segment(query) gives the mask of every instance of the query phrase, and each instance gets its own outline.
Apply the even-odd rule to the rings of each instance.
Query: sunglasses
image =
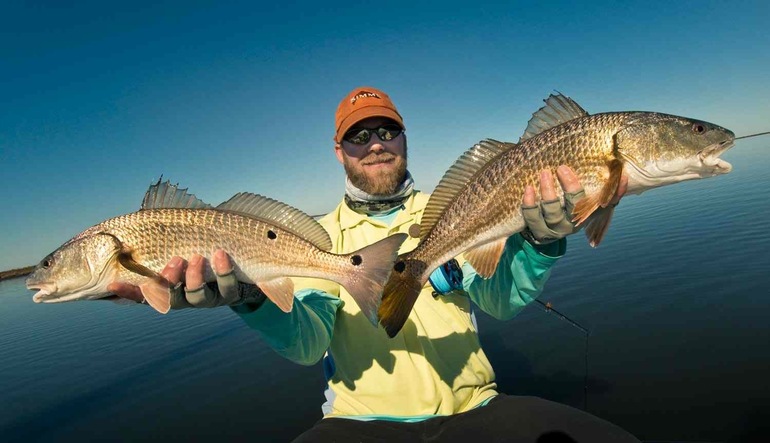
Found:
[[[377,135],[381,141],[390,141],[402,133],[403,129],[398,124],[388,124],[375,128],[355,128],[347,131],[343,137],[343,140],[356,145],[365,145],[370,141],[372,134],[377,134]]]

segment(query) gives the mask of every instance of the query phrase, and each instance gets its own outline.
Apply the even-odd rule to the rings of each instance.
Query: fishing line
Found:
[[[746,138],[753,137],[757,136],[770,134],[770,132],[761,132],[763,133],[759,133],[745,136],[737,137],[733,140],[743,139]]]
[[[583,409],[587,412],[588,382],[588,344],[590,333],[587,329],[554,308],[550,302],[544,303],[539,300],[534,300],[543,307],[546,312],[554,314],[574,327],[580,330],[584,333],[585,340],[584,357],[584,405]]]

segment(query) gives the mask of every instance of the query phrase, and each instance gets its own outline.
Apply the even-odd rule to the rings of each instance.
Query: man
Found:
[[[295,441],[465,441],[472,438],[481,441],[625,441],[639,441],[622,429],[582,411],[538,398],[506,396],[495,391],[494,372],[479,343],[473,309],[481,309],[499,319],[510,319],[540,294],[554,264],[566,251],[565,236],[577,231],[558,201],[549,170],[541,174],[540,193],[543,203],[538,202],[531,185],[524,194],[528,230],[510,237],[496,273],[488,280],[480,279],[468,262],[462,265],[463,280],[443,290],[435,289],[443,271],[437,270],[418,298],[404,328],[391,340],[382,328],[374,328],[344,288],[328,281],[296,278],[295,304],[291,313],[283,313],[254,287],[236,282],[227,254],[217,250],[211,263],[218,277],[218,287],[213,288],[203,282],[204,259],[195,255],[188,263],[176,256],[162,273],[177,288],[172,290],[172,308],[228,305],[278,353],[295,362],[309,366],[323,358],[328,385],[323,419]],[[404,121],[388,95],[372,87],[356,88],[340,102],[335,117],[334,151],[347,176],[344,200],[320,221],[331,237],[334,253],[346,253],[419,224],[429,196],[414,190],[414,182],[407,168],[407,144]],[[564,166],[556,174],[567,198],[577,202],[583,190],[574,172]],[[136,288],[115,283],[111,289],[124,297],[143,300]],[[544,207],[553,214],[554,204],[560,220],[547,224],[543,216]],[[411,237],[402,246],[401,253],[414,249],[420,239]],[[615,205],[625,191],[625,181],[613,201]]]

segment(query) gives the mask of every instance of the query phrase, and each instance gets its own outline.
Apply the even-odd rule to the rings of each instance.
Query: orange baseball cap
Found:
[[[364,119],[372,117],[385,117],[396,121],[401,127],[405,129],[403,120],[389,96],[380,90],[372,87],[358,87],[349,93],[339,104],[335,116],[335,123],[336,131],[334,140],[339,143],[346,132],[356,123]]]

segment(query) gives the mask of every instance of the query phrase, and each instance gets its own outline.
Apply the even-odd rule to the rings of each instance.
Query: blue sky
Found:
[[[333,114],[340,99],[355,86],[372,85],[387,91],[405,118],[410,149],[409,167],[420,189],[430,191],[457,157],[481,138],[516,141],[543,98],[556,89],[572,97],[590,113],[631,110],[657,111],[697,118],[725,126],[739,135],[770,130],[770,2],[751,2],[450,2],[277,2],[263,7],[254,2],[177,2],[81,2],[60,7],[61,2],[20,2],[4,6],[0,26],[0,142],[3,209],[0,213],[0,270],[33,264],[76,233],[107,218],[137,210],[146,187],[161,175],[181,184],[207,202],[219,203],[238,191],[251,191],[281,200],[315,215],[335,207],[343,194],[344,175],[332,152]]]

